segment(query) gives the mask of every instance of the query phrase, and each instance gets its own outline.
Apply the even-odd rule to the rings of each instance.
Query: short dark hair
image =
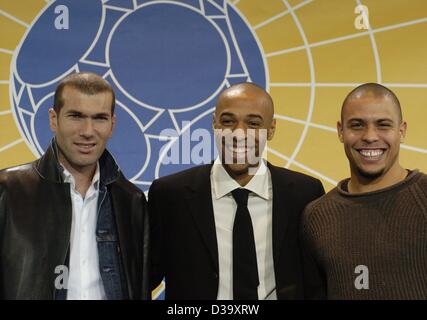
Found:
[[[389,98],[393,103],[397,109],[400,121],[402,121],[403,117],[400,103],[397,97],[393,91],[386,87],[380,84],[376,83],[366,83],[357,87],[350,92],[346,97],[342,105],[341,112],[341,121],[342,119],[343,111],[345,106],[349,100],[355,99],[362,95],[370,95],[376,98]]]
[[[112,97],[111,114],[114,115],[115,105],[115,94],[113,89],[111,85],[104,79],[100,76],[94,73],[88,72],[80,72],[71,74],[62,79],[56,89],[54,97],[54,104],[53,108],[58,115],[60,111],[64,104],[63,93],[65,87],[71,87],[83,93],[91,95],[100,93],[107,92],[111,93]]]

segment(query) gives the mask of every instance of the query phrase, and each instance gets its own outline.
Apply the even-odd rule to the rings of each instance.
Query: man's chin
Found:
[[[384,174],[384,168],[383,168],[376,170],[371,170],[369,171],[359,167],[358,166],[357,171],[358,175],[363,178],[371,180],[374,180],[380,177]]]
[[[248,164],[244,163],[245,164],[234,163],[232,164],[224,164],[225,169],[232,175],[239,176],[237,175],[247,174],[249,170],[252,167]]]
[[[97,160],[96,158],[92,159],[92,158],[90,159],[77,159],[69,161],[70,165],[76,169],[82,170],[83,169],[89,168],[95,166],[97,162]]]

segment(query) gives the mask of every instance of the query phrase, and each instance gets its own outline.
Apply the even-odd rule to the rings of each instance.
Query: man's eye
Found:
[[[222,124],[226,125],[234,123],[232,122],[234,121],[227,119],[223,120],[222,119]]]
[[[362,128],[362,124],[358,123],[354,123],[349,126],[354,129]]]
[[[81,115],[77,114],[72,114],[68,116],[74,119],[80,119],[81,117]]]

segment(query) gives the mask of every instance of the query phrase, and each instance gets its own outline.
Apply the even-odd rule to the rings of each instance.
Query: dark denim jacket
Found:
[[[100,169],[100,177],[99,192],[97,208],[97,218],[96,237],[99,259],[99,269],[103,284],[107,300],[117,300],[128,299],[126,284],[120,252],[120,247],[115,219],[110,197],[108,190],[108,185],[114,182],[119,176],[119,169],[112,156],[106,156],[99,159]],[[55,298],[61,300],[66,299],[66,290],[58,290]],[[57,159],[57,145],[53,142],[56,157]],[[68,250],[66,265],[69,266],[69,252]],[[64,169],[60,166],[61,171]]]
[[[99,262],[99,268],[103,283],[107,299],[112,300],[128,299],[127,294],[126,283],[124,279],[123,268],[122,262],[120,256],[120,245],[118,239],[117,230],[114,217],[114,213],[112,208],[107,186],[108,182],[112,177],[103,178],[103,172],[109,173],[109,170],[101,170],[101,177],[98,202],[98,215],[96,233],[96,238],[98,246]]]

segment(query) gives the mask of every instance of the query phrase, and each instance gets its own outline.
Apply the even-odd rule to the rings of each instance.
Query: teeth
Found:
[[[88,149],[96,145],[94,144],[77,144],[78,146],[84,148]]]
[[[238,147],[227,146],[227,148],[230,152],[237,153],[245,153],[253,149],[254,148]]]
[[[359,153],[365,157],[377,157],[383,154],[384,152],[385,151],[379,149],[377,150],[360,150]]]

